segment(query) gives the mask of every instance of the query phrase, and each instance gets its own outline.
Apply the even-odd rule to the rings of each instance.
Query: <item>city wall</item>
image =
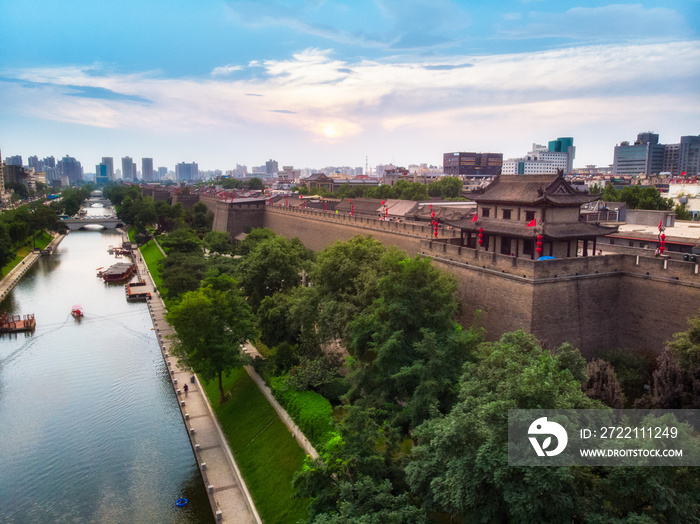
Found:
[[[266,227],[288,238],[299,237],[310,250],[318,251],[338,240],[347,240],[356,235],[370,235],[386,245],[394,245],[412,255],[419,254],[433,258],[435,266],[451,273],[457,278],[462,309],[460,323],[470,326],[480,310],[479,324],[487,330],[487,339],[496,340],[502,333],[522,328],[533,334],[551,348],[568,341],[589,357],[602,350],[617,347],[646,348],[659,353],[673,334],[687,328],[687,318],[700,314],[700,278],[698,264],[677,260],[621,254],[541,261],[512,257],[458,246],[460,230],[440,228],[438,240],[432,240],[433,230],[428,224],[380,221],[374,218],[351,216],[309,209],[274,206],[246,209],[203,196],[203,200],[215,213],[214,230],[227,231],[233,236],[247,227]]]

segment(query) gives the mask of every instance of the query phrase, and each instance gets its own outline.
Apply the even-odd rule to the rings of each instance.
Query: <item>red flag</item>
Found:
[[[536,226],[536,219],[534,219],[528,223],[527,226],[528,227],[532,227]]]
[[[663,226],[663,220],[661,220],[659,224],[658,229],[661,230]]]
[[[681,176],[685,176],[686,174],[686,173],[684,170],[681,174]]]
[[[471,221],[474,222],[476,222],[478,218],[478,214],[475,214]]]

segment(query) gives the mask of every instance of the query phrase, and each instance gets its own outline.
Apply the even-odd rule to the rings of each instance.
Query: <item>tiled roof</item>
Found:
[[[584,203],[598,199],[599,195],[590,195],[577,192],[561,175],[551,174],[541,175],[501,175],[479,193],[473,193],[469,196],[478,203],[488,203],[545,204],[578,206]]]

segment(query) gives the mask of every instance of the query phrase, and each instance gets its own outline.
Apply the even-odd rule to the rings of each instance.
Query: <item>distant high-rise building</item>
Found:
[[[106,184],[110,181],[108,171],[108,167],[105,163],[101,163],[96,165],[95,183],[100,184]]]
[[[153,181],[153,158],[142,158],[142,180],[146,182]]]
[[[61,176],[67,177],[69,183],[71,184],[83,179],[83,173],[81,163],[74,158],[66,155],[58,162],[58,170]]]
[[[42,166],[43,162],[39,160],[38,156],[34,155],[28,158],[28,167],[33,168],[37,171],[43,171]]]
[[[276,176],[279,170],[277,161],[271,159],[265,163],[265,173],[269,176]]]
[[[453,152],[443,154],[443,171],[446,175],[455,176],[482,177],[490,177],[500,174],[503,161],[503,157],[502,153]]]
[[[115,179],[115,174],[114,170],[113,157],[102,157],[102,164],[106,165],[107,167],[107,175],[110,181],[114,181]]]
[[[5,163],[6,165],[23,166],[22,157],[21,155],[15,155],[6,158]]]
[[[132,158],[127,156],[128,157],[122,157],[121,161],[122,163],[122,180],[134,181],[137,177],[137,173],[136,164],[134,163]]]
[[[548,174],[554,174],[560,171],[565,174],[569,174],[573,173],[573,160],[575,157],[575,146],[573,145],[574,139],[570,137],[562,137],[548,142],[548,145],[532,144],[532,150],[523,157],[509,159],[503,162],[502,174],[507,175]]]
[[[657,174],[663,171],[665,146],[659,143],[659,135],[649,132],[639,133],[633,145],[628,142],[622,142],[614,148],[613,175],[629,175],[636,176],[642,174],[646,175]]]
[[[180,163],[176,165],[176,180],[181,181],[191,181],[197,179],[199,174],[198,164],[193,162],[194,163]]]
[[[167,176],[168,172],[168,171],[167,167],[163,167],[161,165],[158,169],[158,180],[165,180]]]
[[[45,157],[43,160],[44,168],[55,168],[56,166],[56,162],[54,156],[49,156],[51,157]]]
[[[679,176],[683,174],[695,176],[700,174],[700,136],[682,136],[680,143],[674,144],[665,144],[662,171],[671,173],[672,176]]]

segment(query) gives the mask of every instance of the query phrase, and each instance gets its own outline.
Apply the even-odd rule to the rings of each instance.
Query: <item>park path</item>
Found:
[[[251,496],[240,472],[228,443],[198,378],[189,371],[178,366],[177,359],[170,354],[172,340],[168,337],[175,332],[165,319],[167,311],[161,297],[154,289],[154,285],[142,256],[138,250],[134,250],[134,260],[137,265],[140,277],[146,282],[147,292],[151,292],[152,298],[147,303],[161,350],[169,372],[172,385],[179,401],[180,409],[210,501],[217,522],[229,524],[262,524]],[[185,394],[184,387],[186,383],[189,391]]]

